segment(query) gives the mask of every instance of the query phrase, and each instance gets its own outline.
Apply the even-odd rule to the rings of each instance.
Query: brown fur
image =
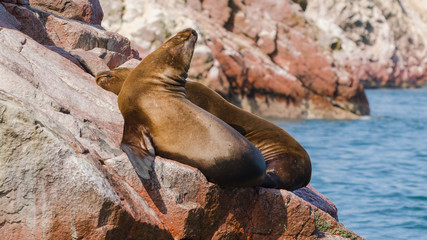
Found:
[[[111,87],[118,93],[118,104],[125,121],[122,143],[122,148],[126,153],[140,176],[146,178],[150,169],[154,154],[181,162],[197,168],[211,181],[221,185],[234,186],[256,186],[261,184],[265,176],[265,163],[261,152],[239,133],[221,120],[190,102],[186,96],[185,88],[187,73],[191,60],[197,35],[193,29],[186,29],[173,37],[144,59],[126,78],[120,91],[117,87]],[[104,72],[99,76],[105,76]],[[106,86],[118,86],[114,84]]]
[[[241,109],[229,103],[218,94],[212,90],[200,83],[192,81],[187,81],[186,86],[186,93],[189,100],[193,103],[224,121],[244,136],[261,151],[265,159],[267,167],[267,174],[263,186],[290,190],[294,190],[307,185],[311,177],[311,161],[305,149],[290,135],[284,130],[274,124],[255,115]],[[116,69],[109,72],[104,72],[116,83],[120,82],[123,84],[126,75],[134,69],[132,68],[127,68],[123,69]],[[109,84],[98,85],[109,91],[115,92],[120,91],[120,88],[111,88]]]

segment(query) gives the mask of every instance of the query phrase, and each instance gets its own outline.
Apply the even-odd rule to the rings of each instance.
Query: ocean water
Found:
[[[371,116],[359,120],[337,121],[315,121],[275,122],[298,140],[307,150],[311,158],[313,167],[311,184],[335,203],[338,208],[339,220],[347,227],[368,240],[387,239],[427,239],[427,88],[404,90],[366,90],[371,109]]]

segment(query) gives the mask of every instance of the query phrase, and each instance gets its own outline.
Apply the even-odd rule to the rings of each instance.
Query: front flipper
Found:
[[[153,162],[155,157],[155,153],[154,148],[151,141],[151,138],[147,129],[141,125],[130,125],[125,123],[123,137],[121,145],[121,149],[126,153],[136,172],[141,178],[148,179],[150,178],[149,171],[151,171]]]

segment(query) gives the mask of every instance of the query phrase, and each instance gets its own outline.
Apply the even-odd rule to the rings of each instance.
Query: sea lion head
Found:
[[[160,47],[145,58],[135,70],[139,71],[138,75],[141,76],[153,75],[155,73],[164,75],[168,78],[179,81],[179,82],[184,81],[187,77],[187,73],[190,65],[198,35],[194,29],[188,28],[178,33],[167,41]]]
[[[194,29],[188,28],[178,33],[173,37],[164,43],[161,47],[168,55],[173,57],[173,58],[178,61],[171,63],[175,66],[178,62],[186,71],[188,71],[193,54],[196,41],[198,37],[197,33]]]
[[[96,74],[96,81],[97,85],[98,85],[104,89],[112,92],[116,94],[117,95],[119,94],[122,87],[124,81],[133,69],[134,68],[117,68],[112,70],[100,72]]]

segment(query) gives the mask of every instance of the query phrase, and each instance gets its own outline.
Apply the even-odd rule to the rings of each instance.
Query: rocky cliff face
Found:
[[[367,87],[409,87],[418,86],[427,82],[427,21],[426,17],[427,11],[427,1],[423,0],[418,1],[408,0],[390,0],[380,1],[372,0],[353,1],[345,0],[337,1],[309,0],[305,14],[320,30],[318,35],[320,44],[325,47],[330,46],[334,50],[332,55],[337,65],[348,66],[349,71]]]
[[[105,91],[96,85],[92,74],[100,70],[116,67],[136,55],[127,39],[115,33],[103,30],[99,25],[101,13],[94,1],[72,1],[64,7],[74,7],[73,12],[51,2],[16,0],[1,0],[0,6],[0,239],[223,239],[361,239],[338,222],[336,206],[310,186],[293,192],[259,188],[223,188],[208,182],[199,170],[166,159],[156,158],[150,180],[143,180],[138,178],[126,156],[118,147],[122,131],[123,121],[118,109],[115,95]],[[89,6],[90,10],[81,11]]]
[[[156,48],[172,34],[183,28],[190,27],[195,28],[200,35],[189,77],[202,81],[209,86],[237,105],[245,109],[264,116],[295,118],[356,118],[360,115],[369,113],[368,103],[359,79],[344,65],[334,63],[333,52],[329,47],[322,46],[317,40],[318,27],[307,19],[299,4],[286,0],[251,1],[247,0],[231,1],[226,0],[216,1],[205,0],[171,1],[126,0],[122,1],[110,0],[100,0],[105,16],[102,26],[129,37],[142,56]]]

